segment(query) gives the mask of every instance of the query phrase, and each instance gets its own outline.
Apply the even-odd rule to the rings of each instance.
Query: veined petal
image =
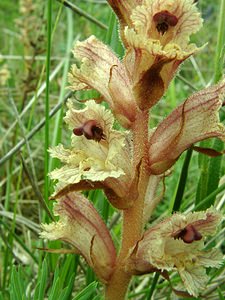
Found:
[[[190,294],[196,297],[199,295],[199,292],[202,292],[204,289],[206,285],[208,280],[208,275],[207,277],[206,271],[204,267],[199,267],[197,268],[194,266],[190,267],[188,267],[181,269],[183,268],[178,269],[178,271],[183,282],[185,286],[189,293]]]
[[[206,272],[206,268],[210,267],[219,268],[221,265],[223,257],[222,253],[217,249],[211,249],[213,250],[206,251],[205,250],[203,254],[199,253],[197,261],[191,265],[191,264],[185,266],[185,267],[186,268],[182,267],[177,268],[177,269],[182,280],[189,293],[189,294],[193,295],[197,297],[200,291],[203,291],[209,279]]]
[[[117,140],[115,139],[110,145],[110,153],[106,147],[94,141],[87,140],[83,137],[78,137],[76,141],[76,148],[74,147],[75,143],[74,141],[72,150],[64,149],[62,145],[57,146],[53,149],[50,149],[51,156],[59,158],[67,164],[59,169],[56,169],[50,173],[50,177],[56,180],[56,179],[66,184],[70,184],[79,182],[83,179],[95,181],[102,181],[109,177],[117,178],[124,174],[123,170],[120,166],[116,164],[118,160],[114,159],[116,155],[111,154],[111,145],[114,151],[120,151],[123,147],[123,139]],[[114,165],[114,161],[116,162]]]
[[[205,270],[206,267],[220,267],[222,260],[222,254],[216,249],[204,250],[204,238],[210,234],[214,234],[222,218],[221,214],[213,208],[211,208],[205,211],[186,214],[177,213],[166,219],[158,224],[153,226],[146,231],[142,239],[136,244],[130,257],[134,267],[138,271],[145,272],[144,267],[147,271],[155,268],[162,271],[165,270],[170,271],[174,270],[178,271],[185,286],[189,293],[195,296],[197,296],[199,292],[205,285],[207,281],[207,276]]]
[[[213,206],[205,211],[202,211],[190,213],[186,216],[186,220],[185,223],[176,225],[180,227],[184,227],[188,224],[192,224],[202,235],[211,235],[215,234],[218,225],[221,221],[221,213],[217,211]]]
[[[71,193],[59,199],[54,208],[56,215],[59,215],[60,219],[58,222],[49,224],[43,224],[42,227],[41,237],[53,240],[61,240],[69,243],[83,255],[87,262],[94,270],[97,275],[103,282],[107,282],[111,275],[111,273],[115,264],[116,254],[115,248],[109,232],[105,224],[92,204],[83,195],[76,193]]]
[[[219,249],[212,249],[208,251],[204,251],[204,255],[203,256],[199,255],[198,260],[198,264],[201,265],[206,268],[208,267],[219,268],[221,265],[222,258],[223,256]]]
[[[133,22],[135,31],[144,35],[146,39],[150,39],[148,38],[159,40],[161,45],[164,46],[169,43],[174,43],[178,44],[182,48],[186,46],[189,41],[190,35],[196,32],[201,28],[202,24],[202,20],[195,4],[193,0],[179,0],[181,1],[173,0],[164,1],[162,0],[145,0],[142,5],[136,7],[132,12],[131,18]]]
[[[79,137],[74,141],[72,150],[64,149],[62,145],[60,145],[50,150],[52,156],[57,158],[66,163],[63,167],[53,170],[50,174],[51,178],[58,181],[53,196],[62,193],[63,195],[68,191],[72,191],[87,190],[99,188],[104,189],[108,196],[109,201],[116,207],[122,209],[129,207],[133,201],[131,196],[135,197],[135,193],[129,197],[128,202],[124,201],[124,197],[130,192],[130,187],[133,183],[133,176],[131,166],[131,159],[129,151],[124,145],[125,140],[119,135],[116,134],[110,138],[115,139],[109,143],[109,148],[105,147],[94,141],[86,140],[82,137]],[[79,150],[75,149],[79,146]]]
[[[218,111],[221,106],[225,91],[225,80],[224,80],[216,85],[203,90],[194,94],[170,114],[166,119],[161,122],[153,134],[150,139],[149,157],[150,169],[153,174],[159,174],[164,172],[172,166],[183,151],[190,147],[193,144],[199,141],[212,137],[217,137],[225,141],[225,129],[223,125],[219,123],[219,118]]]
[[[125,29],[125,35],[129,44],[129,48],[126,53],[124,60],[127,71],[130,76],[136,85],[140,79],[143,75],[143,73],[147,72],[154,64],[160,61],[164,61],[163,66],[170,62],[176,63],[180,63],[194,53],[198,48],[193,44],[188,45],[184,50],[178,44],[172,43],[167,44],[163,47],[159,40],[149,39],[145,39],[144,35],[136,33],[134,29],[129,29],[127,26]],[[163,77],[164,72],[160,70]]]
[[[136,113],[136,105],[132,91],[131,83],[126,73],[126,69],[113,52],[105,45],[93,36],[92,36],[85,41],[76,43],[73,53],[75,57],[81,61],[81,65],[79,69],[75,64],[72,67],[71,73],[69,75],[70,88],[73,90],[78,90],[86,88],[94,88],[99,92],[110,105],[113,111],[124,127],[129,127],[130,122],[134,121]]]
[[[197,50],[196,46],[192,44],[183,49],[179,45],[174,43],[170,43],[163,47],[158,40],[149,39],[147,40],[143,34],[138,34],[132,29],[125,28],[125,34],[129,47],[124,58],[124,62],[127,69],[127,72],[133,81],[133,89],[138,106],[142,109],[148,109],[158,102],[165,92],[168,87],[171,80],[174,76],[180,64]]]

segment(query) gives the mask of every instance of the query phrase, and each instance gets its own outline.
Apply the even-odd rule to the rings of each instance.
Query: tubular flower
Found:
[[[142,239],[138,242],[131,255],[136,271],[144,272],[144,267],[147,271],[153,268],[163,271],[170,271],[174,270],[178,272],[186,288],[191,295],[197,296],[207,283],[207,278],[205,268],[210,267],[219,267],[221,263],[222,257],[221,253],[216,249],[208,250],[204,250],[204,240],[206,236],[214,234],[221,220],[221,214],[213,208],[204,211],[186,214],[177,213],[146,231]]]
[[[124,60],[128,73],[133,82],[133,89],[138,105],[142,110],[151,108],[156,102],[160,100],[174,75],[179,65],[198,49],[194,44],[189,44],[189,36],[199,30],[202,24],[202,20],[198,11],[192,0],[183,0],[179,1],[175,0],[168,1],[152,0],[145,0],[142,5],[138,6],[132,11],[131,19],[133,25],[125,28],[124,35],[126,40],[127,50]]]
[[[49,150],[52,156],[61,160],[66,165],[51,172],[50,177],[55,180],[59,181],[56,191],[56,196],[64,194],[69,191],[76,190],[103,188],[110,194],[110,190],[114,191],[118,197],[124,196],[129,189],[132,178],[131,162],[132,158],[129,150],[127,136],[126,132],[120,132],[112,129],[114,118],[110,111],[106,109],[102,106],[97,104],[92,100],[86,102],[86,107],[81,110],[76,110],[70,100],[68,103],[68,111],[65,118],[64,118],[69,127],[73,131],[71,139],[71,149],[65,149],[61,144]]]
[[[150,169],[153,174],[161,174],[171,167],[176,161],[182,152],[188,148],[193,144],[199,141],[212,137],[217,137],[225,141],[225,129],[223,125],[219,123],[219,116],[218,111],[222,104],[222,101],[225,94],[225,80],[216,85],[205,89],[192,95],[182,104],[175,109],[166,119],[161,122],[150,138],[149,157]]]
[[[70,193],[65,196],[61,197],[55,205],[54,210],[56,216],[57,214],[60,218],[58,222],[49,224],[42,224],[42,228],[41,237],[51,240],[61,240],[67,242],[73,246],[77,252],[83,256],[91,267],[93,268],[97,275],[103,282],[107,282],[111,275],[115,264],[116,254],[115,248],[109,232],[107,228],[94,207],[82,194],[76,193]]]
[[[137,109],[132,90],[131,82],[128,76],[127,76],[125,67],[111,50],[105,45],[93,36],[82,42],[77,42],[73,51],[75,58],[81,61],[80,69],[75,65],[72,66],[71,72],[69,75],[70,88],[73,90],[94,89],[98,91],[106,102],[108,102],[114,114],[124,127],[128,128],[135,119]]]

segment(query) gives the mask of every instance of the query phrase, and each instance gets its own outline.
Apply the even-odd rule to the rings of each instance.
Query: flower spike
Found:
[[[179,296],[197,296],[203,290],[208,280],[206,267],[220,267],[222,255],[218,249],[205,249],[204,243],[207,236],[214,234],[222,218],[220,213],[213,208],[205,211],[185,214],[177,213],[145,230],[145,226],[152,217],[153,212],[165,193],[165,178],[183,151],[189,148],[213,157],[222,155],[225,151],[199,147],[195,143],[208,138],[218,138],[225,141],[225,128],[219,121],[219,108],[224,105],[225,87],[225,79],[216,85],[205,89],[190,96],[181,104],[154,129],[149,129],[149,119],[151,119],[151,108],[161,99],[182,62],[201,49],[189,41],[190,37],[200,29],[203,23],[194,0],[107,0],[117,15],[120,23],[120,33],[125,52],[121,60],[109,47],[93,36],[81,42],[76,42],[73,52],[76,62],[72,67],[68,77],[71,91],[94,90],[99,93],[95,99],[86,99],[76,106],[70,98],[67,103],[68,110],[64,119],[70,129],[71,135],[70,145],[65,147],[61,144],[49,150],[51,156],[59,159],[63,165],[49,173],[52,180],[57,181],[54,194],[51,198],[57,200],[53,210],[59,218],[58,222],[42,225],[43,231],[40,236],[53,240],[61,240],[71,244],[73,253],[81,254],[105,285],[105,300],[125,299],[131,276],[159,272],[171,285],[170,272],[178,272],[186,292],[171,288]],[[122,225],[121,247],[117,256],[110,233],[94,207],[80,192],[101,189],[112,206],[121,211]]]

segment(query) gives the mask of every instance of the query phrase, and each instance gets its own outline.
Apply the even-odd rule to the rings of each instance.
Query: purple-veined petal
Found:
[[[205,89],[192,95],[182,104],[176,109],[164,120],[160,123],[150,138],[149,159],[150,165],[150,169],[153,174],[159,174],[164,172],[174,164],[182,152],[198,141],[213,137],[217,137],[223,140],[225,139],[225,129],[223,125],[219,123],[219,116],[218,111],[221,106],[225,91],[225,80],[216,85]]]
[[[55,214],[60,216],[59,222],[47,224],[42,224],[42,228],[41,237],[53,240],[61,240],[70,243],[85,258],[89,265],[93,268],[97,275],[103,282],[107,282],[115,265],[116,251],[112,240],[109,231],[94,207],[82,194],[76,193],[69,193],[59,199],[54,208]]]

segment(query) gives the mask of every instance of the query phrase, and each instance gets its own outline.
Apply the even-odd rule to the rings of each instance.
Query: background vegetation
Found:
[[[65,249],[70,247],[59,242],[47,242],[39,239],[40,223],[50,221],[53,202],[47,200],[54,188],[47,178],[48,172],[57,166],[58,162],[49,158],[47,148],[61,142],[68,146],[70,142],[70,134],[62,120],[65,109],[65,102],[68,97],[82,98],[82,94],[71,95],[66,88],[68,71],[74,59],[70,53],[75,40],[82,40],[93,34],[109,45],[122,58],[123,48],[118,38],[117,21],[105,0],[73,0],[70,8],[55,0],[16,0],[12,1],[2,0],[0,4],[0,170],[0,299],[20,300],[25,299],[66,299],[101,299],[102,287],[83,259],[73,254],[48,253],[37,248]],[[194,91],[216,82],[224,72],[225,12],[225,1],[201,0],[197,4],[205,20],[203,29],[193,37],[193,41],[199,45],[208,44],[199,54],[184,63],[177,78],[173,81],[166,95],[154,109],[150,126],[154,126],[161,120],[176,106]],[[215,202],[217,208],[224,211],[225,203],[225,164],[221,157],[212,159],[188,150],[175,166],[172,174],[165,179],[166,190],[164,196],[153,217],[152,222],[164,217],[174,210],[188,211],[208,207]],[[130,288],[129,299],[178,299],[171,291],[169,284],[160,277],[150,275],[134,278]],[[119,244],[120,230],[119,213],[110,206],[101,191],[87,192],[89,199],[93,201],[111,230],[115,245]],[[224,265],[218,270],[210,270],[211,279],[204,293],[205,299],[225,299],[225,270]],[[222,226],[220,232],[209,240],[207,246],[213,245],[225,251],[224,230]],[[223,145],[212,138],[206,145],[222,150]],[[225,119],[224,107],[221,111],[221,120]],[[177,281],[179,277],[173,276],[172,281]]]

